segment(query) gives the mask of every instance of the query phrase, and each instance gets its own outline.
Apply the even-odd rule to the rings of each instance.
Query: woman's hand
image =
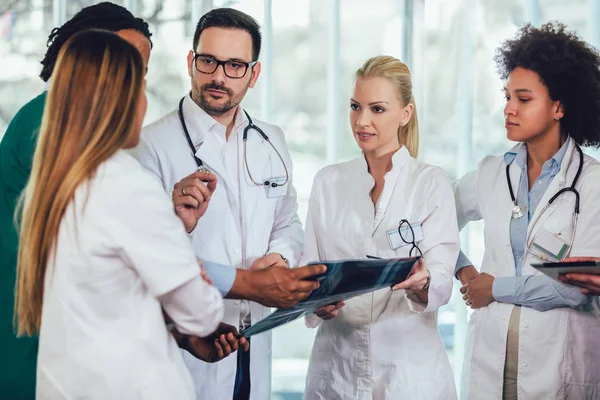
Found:
[[[589,295],[600,296],[600,275],[589,274],[583,273],[569,273],[565,275],[560,275],[558,279],[562,282],[571,285],[576,286],[580,288],[580,292],[585,295]]]
[[[564,283],[579,287],[582,294],[600,296],[600,275],[585,273],[569,273],[567,274],[559,275],[558,279]],[[563,260],[560,262],[568,262],[599,261],[600,258],[596,257],[571,257]]]
[[[558,279],[562,282],[568,284],[579,287],[582,294],[600,296],[600,275],[585,273],[569,273],[567,274],[559,275]],[[599,261],[600,258],[596,257],[571,257],[563,260],[560,262],[566,262]]]
[[[392,290],[399,290],[403,289],[414,293],[422,303],[428,303],[428,295],[429,285],[431,278],[430,272],[425,267],[424,260],[421,256],[415,263],[407,279],[402,282],[397,284],[392,287]]]
[[[320,318],[324,320],[329,320],[337,316],[338,314],[338,310],[344,306],[346,304],[342,301],[340,301],[340,302],[322,307],[315,312],[316,315]]]

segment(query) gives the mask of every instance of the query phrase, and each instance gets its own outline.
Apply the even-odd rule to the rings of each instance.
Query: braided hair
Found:
[[[115,32],[122,30],[132,29],[138,31],[148,38],[152,47],[151,37],[148,25],[143,19],[134,17],[126,8],[109,2],[102,2],[82,9],[72,18],[61,26],[53,29],[48,37],[47,44],[48,49],[41,63],[43,67],[39,77],[44,81],[47,82],[51,75],[60,50],[63,45],[70,37],[79,32],[88,29],[103,29]]]

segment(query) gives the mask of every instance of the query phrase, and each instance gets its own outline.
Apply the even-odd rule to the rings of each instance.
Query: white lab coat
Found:
[[[194,388],[176,342],[165,325],[160,297],[198,277],[199,270],[194,253],[181,223],[173,214],[171,201],[152,177],[127,153],[120,151],[100,165],[93,179],[78,188],[61,221],[56,244],[56,255],[48,263],[45,283],[37,368],[36,398],[40,400],[77,399],[119,400],[124,399],[194,399]],[[186,317],[183,326],[189,330],[192,322],[196,322],[189,334],[205,336],[214,331],[223,315],[222,298],[216,289],[199,280],[202,286],[201,301],[193,305],[197,315]]]
[[[522,306],[520,317],[519,338],[518,399],[600,399],[600,320],[590,312],[577,311],[570,308],[560,308],[542,312]],[[457,213],[461,229],[468,221],[483,219],[485,223],[485,250],[481,271],[497,277],[515,276],[515,268],[510,239],[510,227],[512,203],[507,186],[506,165],[502,156],[488,156],[481,161],[476,169],[461,179],[455,189]],[[493,301],[489,306],[474,310],[469,321],[463,370],[461,397],[465,399],[501,399],[508,326],[513,305]],[[600,164],[593,158],[585,156],[584,167],[576,187],[581,196],[579,221],[571,256],[600,256]],[[572,217],[575,196],[567,193],[556,200],[544,213],[532,232],[530,222],[527,238],[536,233],[541,226],[553,233],[562,235],[568,243],[572,230]],[[571,184],[579,164],[579,156],[571,140],[558,174],[554,178],[537,207],[531,221],[535,219],[551,197],[560,189]],[[542,261],[526,251],[523,262],[523,275],[541,275],[530,264]],[[513,185],[520,180],[521,169],[513,161],[509,171]]]
[[[311,354],[306,383],[305,400],[338,400],[455,399],[456,393],[452,372],[444,345],[438,332],[436,310],[448,302],[452,291],[453,268],[459,252],[459,239],[450,181],[441,169],[416,161],[403,146],[393,157],[393,168],[385,175],[385,186],[375,209],[369,194],[374,184],[364,157],[326,167],[316,175],[311,195],[305,237],[305,253],[302,261],[320,261],[347,259],[365,259],[367,255],[385,258],[408,257],[411,245],[392,250],[386,236],[387,231],[397,229],[401,219],[422,224],[424,239],[417,244],[423,252],[426,266],[431,272],[431,283],[427,305],[409,299],[405,291],[392,291],[388,288],[348,300],[335,319],[323,321],[313,314],[306,317],[308,327],[319,326]]]
[[[303,241],[303,230],[297,214],[296,193],[291,181],[292,163],[287,149],[283,132],[278,127],[253,119],[254,123],[264,131],[281,154],[289,170],[290,182],[272,193],[263,186],[255,186],[249,179],[243,161],[242,132],[248,121],[239,107],[237,119],[241,119],[239,128],[232,132],[230,140],[238,140],[238,171],[239,181],[226,172],[219,152],[215,148],[214,138],[206,132],[207,121],[214,121],[186,95],[183,107],[185,118],[191,138],[197,149],[196,154],[218,178],[217,188],[212,197],[208,209],[192,233],[194,249],[200,258],[243,269],[249,268],[254,260],[271,252],[280,253],[288,259],[291,265],[297,265],[300,258]],[[196,164],[186,141],[177,112],[175,111],[143,129],[142,141],[135,153],[142,164],[162,182],[165,191],[171,195],[175,183],[196,170]],[[193,377],[196,388],[197,399],[232,399],[237,366],[236,354],[217,363],[211,364],[203,362],[184,352],[184,359]],[[266,333],[252,338],[250,356],[251,400],[265,400],[271,398],[271,333]],[[285,172],[277,155],[255,130],[250,130],[247,142],[248,166],[255,180],[284,176]],[[239,300],[225,300],[225,313],[224,322],[239,327],[241,305]],[[250,301],[251,321],[255,323],[270,314],[270,309]]]

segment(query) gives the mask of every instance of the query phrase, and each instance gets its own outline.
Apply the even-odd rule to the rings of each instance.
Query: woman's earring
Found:
[[[559,116],[555,116],[554,119],[555,121],[559,121],[560,119],[560,117]]]

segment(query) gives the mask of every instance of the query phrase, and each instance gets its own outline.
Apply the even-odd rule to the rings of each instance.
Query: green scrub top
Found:
[[[18,248],[18,234],[14,222],[16,204],[30,176],[34,151],[42,119],[46,96],[46,91],[21,108],[10,123],[0,143],[0,399],[35,399],[36,366],[38,346],[38,338],[17,338],[13,324],[13,316]]]

